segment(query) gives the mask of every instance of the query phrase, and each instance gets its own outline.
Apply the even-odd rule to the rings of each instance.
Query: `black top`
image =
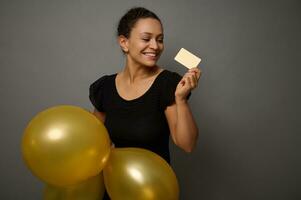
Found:
[[[116,74],[103,76],[93,83],[90,87],[90,93],[89,97],[92,103],[97,110],[106,114],[105,120],[104,124],[108,131],[111,139],[115,146],[116,147],[136,147],[150,150],[156,153],[166,160],[169,164],[170,160],[169,149],[169,138],[170,132],[164,112],[165,108],[175,102],[175,90],[178,83],[181,79],[181,75],[164,69],[156,78],[149,89],[141,96],[132,100],[125,100],[118,94],[115,83]]]

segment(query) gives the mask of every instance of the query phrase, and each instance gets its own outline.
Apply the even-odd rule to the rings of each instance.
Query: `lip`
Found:
[[[143,52],[142,54],[149,59],[153,60],[157,60],[159,56],[159,53],[157,52]]]

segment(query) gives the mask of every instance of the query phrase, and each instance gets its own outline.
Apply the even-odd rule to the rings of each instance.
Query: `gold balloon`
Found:
[[[156,154],[150,151],[138,148],[116,148],[111,151],[109,160],[104,169],[104,180],[108,193],[112,200],[175,200],[179,200],[179,185],[175,174],[172,169],[166,161]]]
[[[65,186],[75,184],[84,180],[90,177],[95,176],[103,169],[109,156],[110,150],[110,140],[106,129],[102,123],[91,113],[79,107],[65,105],[50,108],[36,115],[30,122],[25,130],[22,142],[22,151],[23,157],[27,165],[34,175],[49,184],[57,186]]]
[[[68,186],[64,187],[53,186],[47,184],[44,190],[44,200],[102,200],[104,193],[105,190],[102,173],[100,173],[100,174],[94,177],[88,179],[75,185]]]

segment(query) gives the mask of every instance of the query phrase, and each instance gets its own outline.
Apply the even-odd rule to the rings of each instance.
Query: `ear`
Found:
[[[125,36],[121,35],[119,36],[118,37],[118,42],[121,48],[124,53],[128,53],[128,40]]]

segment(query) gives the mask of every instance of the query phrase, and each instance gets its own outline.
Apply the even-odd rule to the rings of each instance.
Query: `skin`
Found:
[[[163,29],[161,24],[158,20],[150,18],[146,18],[144,19],[139,19],[132,29],[128,38],[121,35],[118,39],[119,44],[126,56],[126,63],[123,71],[119,72],[116,77],[116,87],[118,92],[121,97],[127,100],[133,100],[143,95],[151,86],[158,74],[164,70],[156,65],[157,62],[164,48],[163,37]],[[187,71],[177,86],[175,93],[175,104],[168,106],[164,112],[170,129],[172,139],[175,144],[186,152],[191,152],[195,147],[198,136],[198,129],[186,98],[189,93],[190,92],[197,87],[201,74],[201,70],[198,68],[193,68]],[[94,110],[94,114],[103,122],[105,121],[105,113]]]

